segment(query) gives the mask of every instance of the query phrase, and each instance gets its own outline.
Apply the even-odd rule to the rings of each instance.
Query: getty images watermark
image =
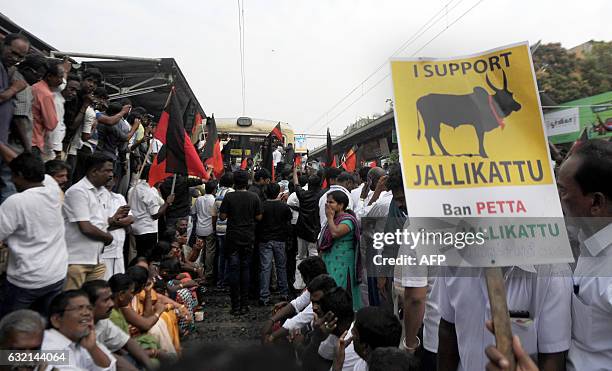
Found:
[[[458,249],[462,249],[468,246],[483,246],[486,242],[487,238],[487,234],[481,231],[475,232],[427,232],[423,227],[417,231],[402,230],[398,229],[394,232],[377,232],[373,233],[372,247],[376,250],[382,250],[387,246],[402,246],[410,248],[412,250],[416,249],[420,246],[426,246],[441,245]],[[386,257],[380,254],[377,254],[372,257],[373,264],[377,266],[389,265],[393,266],[398,265],[441,265],[445,263],[446,259],[446,254],[436,254],[422,255],[418,258],[412,255],[400,255],[396,257]]]

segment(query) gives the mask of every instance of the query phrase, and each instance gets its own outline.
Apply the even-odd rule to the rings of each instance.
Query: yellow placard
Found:
[[[242,156],[243,154],[243,150],[241,149],[230,149],[230,155],[235,156]]]
[[[395,115],[405,187],[415,189],[441,189],[552,184],[553,179],[539,101],[529,48],[526,42],[467,57],[450,59],[391,60],[391,67],[395,100]]]

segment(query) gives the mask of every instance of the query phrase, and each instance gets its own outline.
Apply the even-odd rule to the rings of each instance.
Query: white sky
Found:
[[[373,89],[368,90],[389,72],[387,65],[321,121],[314,122],[381,65],[431,17],[447,4],[448,13],[444,12],[439,21],[397,56],[409,57],[479,0],[432,0],[428,1],[394,0],[244,0],[245,26],[246,116],[290,122],[298,133],[324,134],[328,119],[332,134],[340,134],[345,127],[360,117],[383,112],[386,99],[393,97],[389,77]],[[221,117],[236,117],[242,114],[237,1],[225,0],[180,1],[154,0],[57,1],[21,0],[4,2],[0,11],[26,29],[60,50],[146,57],[175,57],[206,113]],[[611,0],[574,1],[544,0],[485,0],[414,56],[440,57],[469,54],[520,41],[560,42],[567,48],[589,40],[610,40]],[[309,148],[322,142],[308,139]],[[340,114],[354,100],[353,105]]]

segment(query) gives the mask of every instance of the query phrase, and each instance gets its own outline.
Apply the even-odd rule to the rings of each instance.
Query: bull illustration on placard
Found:
[[[508,83],[505,71],[503,71],[503,88],[499,89],[491,83],[487,74],[486,81],[488,86],[493,90],[493,94],[488,93],[485,88],[478,86],[474,88],[472,93],[463,95],[443,94],[429,94],[421,97],[416,101],[417,113],[417,123],[418,127],[417,140],[420,140],[421,132],[419,112],[423,121],[424,133],[431,155],[436,155],[432,143],[432,138],[444,156],[451,156],[445,148],[440,139],[440,130],[442,123],[455,128],[461,125],[469,125],[474,127],[479,145],[479,155],[484,158],[488,157],[484,145],[484,134],[499,127],[503,129],[505,125],[503,119],[512,113],[520,110],[522,105],[514,99],[512,92],[508,90]]]

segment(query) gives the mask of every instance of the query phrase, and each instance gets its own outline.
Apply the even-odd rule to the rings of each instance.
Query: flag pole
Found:
[[[151,136],[149,143],[147,151],[143,161],[137,174],[137,180],[141,178],[140,177],[145,166],[152,151],[152,141],[156,138],[152,137]],[[166,101],[164,107],[164,111],[170,102],[171,98],[171,96],[175,90],[174,86],[172,86],[172,87]],[[174,188],[174,184],[172,188],[173,190]]]
[[[177,175],[175,172],[173,175],[173,178],[171,190],[170,194],[174,194],[175,187],[177,176]]]

